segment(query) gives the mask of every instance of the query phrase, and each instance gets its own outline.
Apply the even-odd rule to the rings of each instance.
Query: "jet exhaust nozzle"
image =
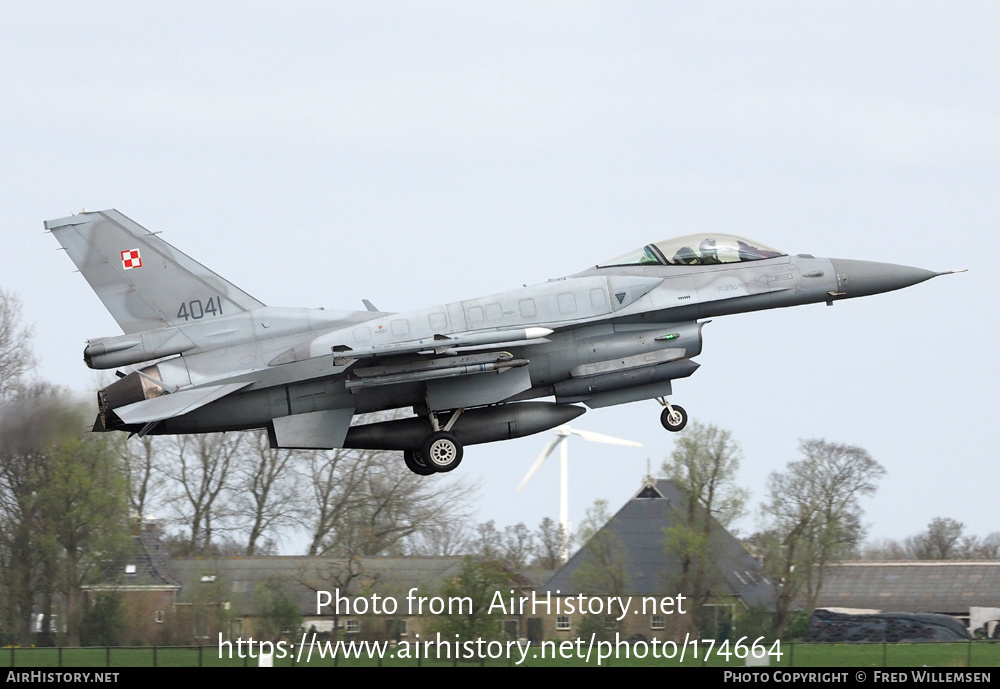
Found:
[[[113,414],[113,410],[130,404],[161,396],[164,392],[164,387],[155,382],[161,379],[158,367],[155,365],[142,370],[143,375],[135,371],[117,380],[110,385],[98,391],[98,424],[103,428],[97,430],[109,430],[122,427],[126,425]]]

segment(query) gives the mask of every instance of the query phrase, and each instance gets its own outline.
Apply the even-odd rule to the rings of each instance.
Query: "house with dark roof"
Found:
[[[972,631],[1000,618],[1000,561],[865,561],[830,564],[827,568],[817,607],[840,612],[880,612],[939,613],[961,619]],[[995,623],[989,631],[994,632]]]
[[[365,557],[349,559],[299,556],[259,557],[189,557],[169,560],[152,527],[135,536],[135,552],[106,585],[88,587],[90,596],[106,591],[127,592],[128,619],[138,620],[125,639],[140,643],[209,643],[253,636],[257,639],[300,634],[298,626],[324,634],[339,630],[350,638],[411,640],[432,630],[441,611],[430,607],[445,585],[461,576],[463,557]],[[507,572],[501,604],[490,610],[490,616],[507,637],[541,640],[576,638],[581,620],[595,611],[600,617],[623,618],[614,627],[624,636],[672,639],[689,593],[678,589],[681,564],[666,548],[666,532],[681,520],[687,508],[687,494],[671,481],[650,479],[583,548],[556,572]],[[733,536],[712,519],[710,558],[707,568],[708,603],[702,614],[717,625],[712,631],[720,639],[737,624],[742,610],[774,610],[775,592],[756,561]],[[617,583],[604,583],[591,558],[596,543],[606,546],[605,559],[613,562]],[[613,593],[629,600],[627,614],[622,615],[622,605],[593,607]]]
[[[441,590],[461,576],[466,557],[360,557],[351,559],[301,556],[280,556],[276,557],[184,558],[169,561],[171,573],[182,585],[175,608],[198,641],[254,637],[274,639],[299,633],[298,624],[303,630],[329,634],[337,630],[348,639],[414,640],[435,629],[443,616],[464,614],[472,607],[472,598],[465,594],[444,595]],[[527,633],[526,614],[493,614],[499,632],[518,639]],[[529,594],[537,588],[536,579],[517,572],[503,572],[504,587],[510,586],[518,595]]]
[[[120,642],[138,645],[183,645],[241,638],[274,639],[297,635],[303,630],[329,634],[336,630],[349,639],[411,640],[435,627],[439,618],[454,609],[467,610],[468,602],[442,598],[439,591],[462,574],[465,557],[364,557],[348,558],[293,556],[255,557],[190,557],[169,559],[151,521],[133,534],[132,549],[105,566],[98,582],[84,588],[89,607],[94,608],[101,596],[114,596],[120,604],[126,629],[118,629]],[[504,584],[519,592],[534,591],[544,578],[538,573],[504,572]],[[525,634],[525,615],[496,615],[499,629],[515,639]]]
[[[131,548],[107,565],[98,582],[83,586],[84,600],[89,608],[95,606],[100,596],[109,594],[121,596],[124,627],[119,635],[121,642],[130,645],[151,645],[167,641],[164,625],[173,609],[182,584],[170,572],[167,566],[167,553],[158,536],[158,526],[156,521],[135,522]]]
[[[297,634],[299,629],[284,629],[278,610],[292,608],[300,615],[303,629],[324,633],[339,629],[356,638],[398,638],[422,631],[424,614],[412,614],[420,602],[419,597],[428,597],[444,582],[456,576],[462,564],[462,557],[363,557],[350,559],[303,556],[276,556],[271,557],[180,558],[169,561],[171,572],[183,585],[177,601],[178,611],[189,610],[196,638],[207,639],[247,637],[274,638],[283,633]]]
[[[567,603],[589,597],[606,597],[611,593],[607,579],[603,584],[596,568],[620,565],[619,584],[621,593],[630,597],[630,609],[624,617],[616,608],[612,614],[623,617],[616,627],[621,636],[641,635],[647,638],[671,639],[678,626],[677,619],[689,592],[678,590],[682,565],[678,557],[670,553],[666,543],[668,530],[681,522],[687,509],[688,495],[675,482],[647,477],[641,490],[618,511],[611,520],[546,583],[539,593],[560,598]],[[713,518],[707,567],[708,603],[702,614],[702,620],[715,625],[713,633],[722,634],[733,631],[742,610],[774,611],[775,591],[756,559]],[[590,606],[582,615],[575,604],[572,614],[564,604],[559,611],[543,615],[542,626],[544,638],[575,638],[580,620],[596,606]],[[602,565],[594,550],[609,550]]]

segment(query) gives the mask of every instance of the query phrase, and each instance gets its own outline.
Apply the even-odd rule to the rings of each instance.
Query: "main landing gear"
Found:
[[[404,453],[404,461],[408,469],[414,473],[422,476],[426,476],[435,473],[435,469],[427,464],[419,453],[411,450],[406,450]]]
[[[404,451],[404,462],[411,471],[419,475],[426,475],[449,472],[458,467],[463,457],[463,446],[460,440],[450,431],[465,409],[459,408],[452,413],[444,427],[441,427],[435,412],[430,412],[429,417],[433,431],[422,443],[419,448]]]
[[[672,405],[663,398],[655,398],[664,408],[661,413],[660,418],[660,422],[665,429],[672,432],[677,432],[683,429],[686,425],[688,421],[688,415],[684,408],[678,405]]]

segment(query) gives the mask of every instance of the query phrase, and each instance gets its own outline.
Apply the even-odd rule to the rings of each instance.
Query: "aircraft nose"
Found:
[[[838,290],[847,297],[855,297],[875,294],[904,288],[927,280],[941,274],[932,271],[908,266],[886,263],[844,259],[831,259],[837,278]]]

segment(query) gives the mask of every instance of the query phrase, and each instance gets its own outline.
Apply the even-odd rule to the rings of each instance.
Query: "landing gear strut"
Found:
[[[672,405],[663,398],[657,398],[657,400],[664,408],[661,413],[660,418],[660,422],[665,429],[672,432],[677,432],[683,429],[686,425],[688,421],[688,415],[684,408],[678,405]]]

